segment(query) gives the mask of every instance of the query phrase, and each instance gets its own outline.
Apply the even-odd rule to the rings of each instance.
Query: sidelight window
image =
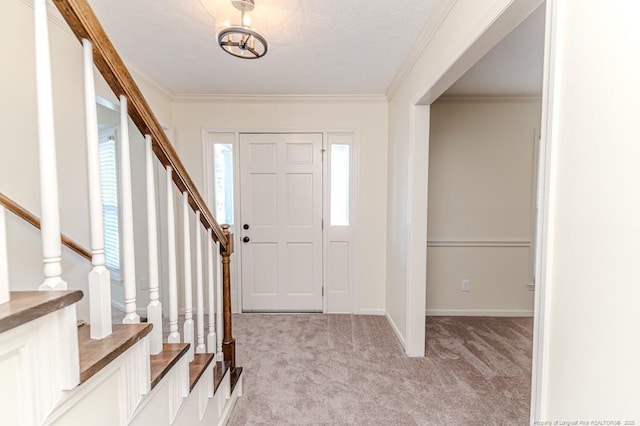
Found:
[[[331,157],[330,172],[330,190],[331,196],[330,200],[331,204],[330,209],[330,222],[332,226],[348,226],[350,218],[349,204],[350,196],[350,145],[346,144],[331,144],[330,159]]]
[[[230,143],[214,143],[213,155],[214,175],[214,184],[215,214],[216,219],[220,224],[225,223],[230,225],[234,224],[233,172],[233,145]]]

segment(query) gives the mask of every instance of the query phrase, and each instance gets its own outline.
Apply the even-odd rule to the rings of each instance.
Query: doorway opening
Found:
[[[426,316],[426,356],[441,352],[443,346],[455,342],[453,350],[470,369],[462,368],[462,373],[484,366],[487,374],[481,385],[507,391],[514,397],[497,409],[515,413],[519,424],[529,418],[535,288],[535,259],[537,160],[541,120],[541,101],[544,45],[545,5],[539,7],[480,60],[430,106],[429,137]],[[465,379],[474,388],[474,376]],[[479,388],[475,390],[481,398],[484,392]],[[504,418],[499,412],[495,418]]]

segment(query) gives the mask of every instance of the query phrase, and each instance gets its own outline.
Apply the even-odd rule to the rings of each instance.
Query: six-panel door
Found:
[[[237,228],[240,234],[242,262],[242,296],[243,311],[322,311],[322,134],[240,134],[241,222]]]

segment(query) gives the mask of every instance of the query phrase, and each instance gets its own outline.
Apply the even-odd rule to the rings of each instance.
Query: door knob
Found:
[[[246,235],[243,239],[244,244],[245,243],[248,243],[250,240],[251,239],[247,236]]]
[[[244,224],[243,227],[243,229],[248,230],[250,228],[248,224]]]

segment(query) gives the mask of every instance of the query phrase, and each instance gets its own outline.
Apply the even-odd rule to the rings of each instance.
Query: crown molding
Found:
[[[387,103],[387,98],[382,94],[364,94],[360,95],[340,94],[317,95],[311,94],[300,95],[272,94],[201,94],[177,93],[173,95],[173,102],[190,103],[220,103],[227,102],[250,103],[341,103],[345,102],[362,103]]]
[[[491,94],[476,95],[443,95],[438,98],[436,102],[439,103],[532,103],[541,102],[541,95],[537,94],[526,94],[490,95]]]
[[[429,43],[447,17],[458,0],[444,0],[436,10],[429,17],[410,53],[404,61],[386,91],[386,98],[390,101],[396,93],[411,72]]]

